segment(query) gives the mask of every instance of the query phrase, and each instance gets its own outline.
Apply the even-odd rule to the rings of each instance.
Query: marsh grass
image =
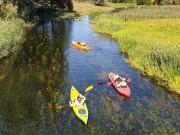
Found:
[[[128,8],[137,7],[137,5],[132,3],[116,3],[106,2],[106,5],[110,7],[113,7],[115,9],[124,9]]]
[[[113,17],[111,18],[121,19],[125,19],[129,20],[128,19],[132,20],[147,19],[168,19],[173,18],[171,19],[180,18],[180,6],[168,5],[170,6],[150,6],[146,7],[132,8],[128,8],[125,10],[123,10],[113,14],[109,14]]]
[[[96,31],[109,34],[118,41],[121,51],[127,54],[129,58],[128,61],[135,67],[139,69],[144,73],[154,77],[160,84],[168,87],[172,90],[174,90],[178,93],[180,93],[180,32],[180,6],[163,6],[161,7],[155,7],[139,8],[123,10],[119,12],[115,13],[96,13],[96,15],[92,16],[92,20],[96,23],[92,26]]]
[[[14,52],[15,51],[18,44],[22,43],[23,31],[24,31],[22,27],[24,23],[24,21],[20,19],[14,19],[10,20],[0,20],[0,32],[1,30],[0,35],[0,57],[7,56],[10,52]]]

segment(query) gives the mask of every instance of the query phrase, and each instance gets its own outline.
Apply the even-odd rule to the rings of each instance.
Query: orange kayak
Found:
[[[81,46],[83,45],[79,45],[81,44],[75,41],[72,41],[72,45],[73,45],[84,50],[89,50],[90,49],[87,45]]]
[[[111,83],[117,92],[122,95],[126,97],[126,98],[130,98],[131,93],[130,86],[129,88],[128,83],[125,87],[119,86],[121,87],[117,87],[116,83],[113,77],[117,74],[114,74],[116,73],[110,72],[109,77],[109,79]],[[120,79],[123,77],[119,76]]]

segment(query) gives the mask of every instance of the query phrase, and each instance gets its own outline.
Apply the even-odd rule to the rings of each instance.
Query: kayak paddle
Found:
[[[87,92],[93,89],[93,85],[91,85],[87,87],[85,91],[86,92]],[[65,107],[67,105],[62,105],[64,106],[58,106],[57,109],[61,109]]]
[[[60,106],[58,107],[56,108],[58,109],[60,109],[66,106]]]
[[[93,89],[93,85],[91,85],[87,87],[85,91],[86,92],[91,91],[89,90]]]
[[[113,82],[108,82],[107,85],[107,87],[113,84],[111,83]]]
[[[127,82],[131,82],[131,81],[130,77],[128,80],[127,78]]]
[[[107,84],[107,88],[108,87],[112,85],[112,82],[108,82]],[[130,77],[128,80],[127,78],[127,82],[131,82],[131,81]]]
[[[127,82],[131,82],[130,74],[126,74],[127,78],[128,76]]]
[[[98,82],[100,83],[96,83],[99,85],[105,84],[107,82]]]

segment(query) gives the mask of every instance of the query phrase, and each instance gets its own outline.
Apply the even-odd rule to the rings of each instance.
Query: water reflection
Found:
[[[66,55],[64,51],[65,46],[63,44],[66,34],[63,33],[65,28],[62,23],[52,22],[42,24],[38,29],[36,28],[30,31],[28,31],[27,35],[26,40],[19,52],[11,57],[3,61],[1,65],[1,73],[5,74],[5,77],[1,80],[0,84],[1,88],[0,100],[1,108],[0,113],[3,119],[2,125],[4,126],[9,122],[7,129],[3,128],[5,134],[10,132],[15,134],[19,132],[23,134],[23,131],[27,132],[28,128],[37,124],[41,123],[41,132],[49,125],[57,123],[59,115],[56,108],[63,102],[63,97],[61,93],[61,89],[65,86],[66,82],[65,76],[68,69],[66,58]],[[67,26],[70,27],[70,25]]]

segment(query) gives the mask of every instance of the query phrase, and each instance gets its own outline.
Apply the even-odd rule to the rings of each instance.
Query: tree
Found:
[[[73,10],[73,5],[72,0],[67,0],[66,4],[69,12],[72,12]]]
[[[7,20],[17,16],[17,11],[16,7],[12,4],[4,0],[2,0],[4,1],[0,0],[0,17]]]
[[[65,5],[65,0],[57,0],[58,8],[58,9],[63,10],[64,10],[66,6]]]

